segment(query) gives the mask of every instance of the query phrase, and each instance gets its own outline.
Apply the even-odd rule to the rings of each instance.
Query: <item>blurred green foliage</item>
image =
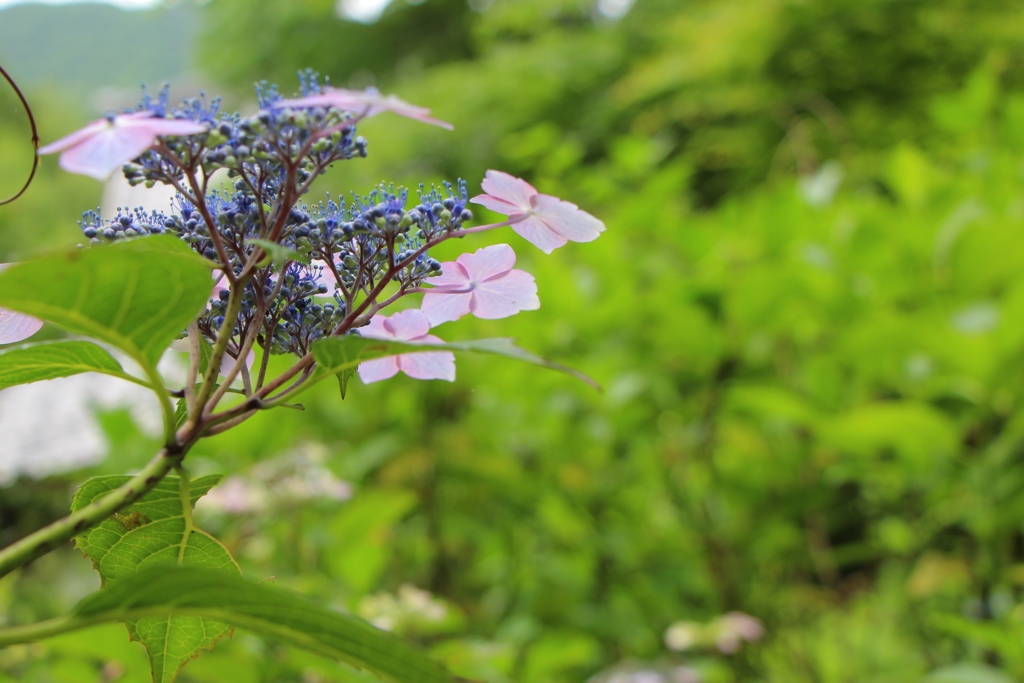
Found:
[[[329,0],[261,1],[217,0],[207,7],[212,21],[200,48],[215,72],[245,90],[259,78],[292,85],[296,69],[312,65],[341,85],[363,86],[375,80],[383,90],[399,88],[410,101],[425,102],[460,129],[455,143],[439,142],[432,131],[413,130],[409,144],[392,146],[403,162],[410,145],[430,151],[431,165],[449,175],[495,165],[514,173],[563,175],[567,169],[614,157],[622,136],[650,138],[658,162],[683,161],[691,170],[690,186],[696,206],[712,205],[729,192],[753,188],[772,172],[809,171],[822,161],[849,152],[865,160],[854,168],[869,176],[879,153],[903,139],[928,148],[945,146],[945,135],[929,117],[937,95],[957,89],[976,66],[989,59],[1008,87],[1023,86],[1024,13],[1015,1],[913,0],[639,0],[618,22],[601,15],[601,7],[629,6],[626,2],[586,0],[393,0],[378,23],[367,27],[335,16]]]
[[[341,84],[365,85],[368,76],[458,126],[454,135],[381,116],[364,124],[372,157],[337,169],[323,189],[362,191],[384,176],[408,183],[499,168],[528,177],[542,191],[574,201],[606,221],[609,230],[596,242],[542,255],[511,233],[489,234],[459,248],[509,240],[539,284],[543,308],[502,321],[463,321],[437,331],[446,340],[514,334],[525,347],[587,371],[606,386],[602,395],[559,375],[485,357],[461,357],[455,385],[399,379],[367,387],[351,384],[346,401],[322,386],[297,410],[262,416],[198,446],[192,470],[240,475],[219,510],[200,507],[199,523],[227,543],[249,577],[268,577],[418,639],[462,675],[499,682],[630,681],[627,671],[663,671],[704,681],[1005,683],[1024,679],[1024,255],[1024,94],[1020,74],[1021,9],[1011,2],[886,0],[677,2],[642,0],[616,22],[585,2],[394,2],[379,22],[367,27],[336,19],[332,3],[215,0],[207,6],[206,68],[237,87],[266,76],[290,92],[296,68],[312,65]],[[0,672],[23,681],[136,680],[143,659],[113,628],[0,652]],[[182,681],[368,681],[306,654],[238,634],[186,668]],[[0,614],[17,623],[58,613],[90,579],[87,561],[53,555],[0,583]],[[672,652],[663,636],[677,622],[705,624],[734,609],[761,619],[767,634],[730,655],[702,645]],[[112,456],[93,473],[136,467],[152,445],[122,414],[109,414]],[[23,234],[40,221],[0,212],[8,234]],[[353,497],[323,485],[351,481]],[[72,588],[47,592],[47,580]]]
[[[81,234],[75,222],[83,210],[98,205],[102,188],[93,181],[60,171],[54,157],[42,159],[33,183],[19,200],[0,207],[0,254],[4,263],[40,254],[53,246],[77,243]],[[31,129],[21,104],[5,80],[0,80],[0,200],[12,196],[22,187],[32,167],[33,150]],[[66,98],[53,89],[27,92],[41,140],[49,141],[87,120],[88,112],[77,112]]]

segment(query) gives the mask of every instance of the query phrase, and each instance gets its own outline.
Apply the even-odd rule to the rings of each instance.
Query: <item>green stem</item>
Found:
[[[242,304],[244,286],[248,279],[238,279],[231,289],[227,309],[224,316],[224,322],[213,348],[208,367],[196,401],[195,411],[197,415],[189,415],[198,422],[213,391],[219,373],[221,360],[224,356],[229,342],[233,334],[234,322],[238,317]]]
[[[70,616],[64,616],[23,626],[0,628],[0,648],[16,644],[38,642],[42,639],[83,627],[83,621]]]
[[[182,465],[178,465],[175,469],[179,477],[179,493],[181,501],[184,523],[184,529],[179,549],[178,560],[179,565],[183,564],[185,554],[191,535],[195,528],[192,515],[191,486],[189,471]]]
[[[47,553],[82,532],[100,523],[150,491],[170,472],[181,463],[187,449],[179,447],[164,447],[142,470],[123,485],[86,507],[31,534],[0,551],[0,577]]]
[[[163,380],[154,364],[147,359],[144,363],[140,360],[140,365],[151,383],[150,387],[156,395],[160,403],[164,427],[164,437],[165,449],[174,449],[176,444],[175,415],[175,409],[170,399],[170,395],[164,387]]]

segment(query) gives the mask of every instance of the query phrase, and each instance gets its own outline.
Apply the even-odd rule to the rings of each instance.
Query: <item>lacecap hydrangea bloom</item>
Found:
[[[468,315],[495,320],[541,306],[533,276],[513,267],[517,257],[509,244],[490,245],[443,264],[430,256],[429,249],[446,240],[508,226],[546,253],[569,242],[595,240],[605,225],[570,202],[538,193],[527,181],[490,169],[482,182],[484,193],[470,199],[466,181],[419,188],[414,199],[407,189],[384,183],[364,194],[348,193],[309,203],[305,198],[312,181],[335,163],[367,156],[368,141],[355,132],[361,119],[386,112],[449,129],[453,126],[431,116],[429,110],[372,89],[358,91],[322,86],[314,72],[300,73],[300,94],[293,98],[282,98],[275,87],[262,82],[257,88],[258,112],[249,116],[221,111],[219,100],[200,96],[170,107],[166,86],[156,98],[146,95],[134,111],[110,115],[39,150],[41,154],[61,151],[62,167],[100,179],[120,167],[131,184],[168,184],[178,191],[169,211],[122,207],[113,217],[86,211],[80,225],[90,243],[99,244],[158,234],[173,234],[211,262],[219,276],[208,309],[197,319],[194,332],[211,344],[222,341],[226,380],[243,377],[246,392],[257,394],[267,381],[268,355],[293,354],[301,358],[301,379],[313,368],[312,347],[321,338],[353,334],[412,343],[434,339],[429,328]],[[401,372],[418,379],[454,379],[454,359],[442,351],[405,354],[364,363],[358,372],[364,381],[377,381]],[[506,221],[474,226],[470,200],[508,217]],[[422,308],[386,315],[385,310],[400,299],[422,294]],[[207,190],[207,177],[223,168],[232,182],[228,190]]]

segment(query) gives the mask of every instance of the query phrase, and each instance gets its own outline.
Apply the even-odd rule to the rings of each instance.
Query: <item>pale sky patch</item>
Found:
[[[337,0],[336,5],[336,12],[338,16],[363,23],[372,23],[376,21],[391,2],[391,0]]]
[[[35,4],[60,5],[80,3],[84,1],[88,1],[96,3],[113,5],[125,9],[146,9],[154,7],[160,4],[160,0],[0,0],[0,9],[22,4]]]

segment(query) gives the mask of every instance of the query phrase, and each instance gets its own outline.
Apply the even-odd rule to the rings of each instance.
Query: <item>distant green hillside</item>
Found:
[[[0,62],[25,89],[58,88],[72,95],[86,97],[104,87],[135,89],[144,81],[154,88],[164,81],[180,81],[180,76],[189,70],[198,21],[195,8],[183,3],[173,7],[142,11],[128,11],[102,4],[78,4],[62,6],[23,4],[0,10]],[[86,105],[94,106],[93,98],[89,98]]]

